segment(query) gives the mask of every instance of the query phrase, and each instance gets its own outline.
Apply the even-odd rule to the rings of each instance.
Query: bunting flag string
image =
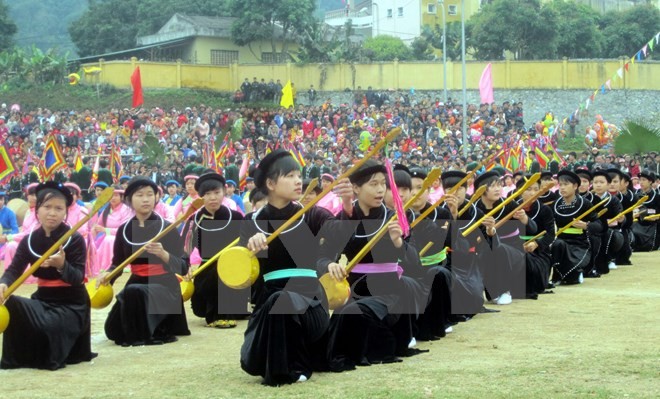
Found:
[[[589,106],[593,104],[599,91],[602,94],[612,90],[612,83],[617,81],[617,79],[623,79],[625,73],[630,73],[630,66],[635,64],[635,61],[641,61],[646,58],[654,49],[654,45],[657,45],[660,41],[660,31],[651,39],[627,61],[625,62],[623,67],[618,68],[615,74],[597,89],[587,98],[579,104],[575,111],[568,118],[564,118],[564,121],[571,120],[579,115],[579,111],[588,110]],[[563,125],[566,122],[562,122]]]

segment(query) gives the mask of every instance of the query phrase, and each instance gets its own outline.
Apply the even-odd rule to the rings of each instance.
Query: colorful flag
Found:
[[[492,77],[492,64],[488,63],[484,69],[481,76],[479,83],[479,88],[481,100],[481,104],[490,104],[494,102],[493,82]]]
[[[215,156],[216,164],[216,168],[219,168],[218,169],[223,167],[223,161],[227,154],[229,150],[229,133],[227,133],[220,147],[216,153]]]
[[[121,156],[119,151],[114,144],[112,146],[110,164],[110,170],[113,177],[114,183],[118,183],[123,171],[123,164],[122,166]]]
[[[11,159],[5,146],[0,146],[0,183],[2,184],[13,175],[16,170],[14,165]]]
[[[44,181],[49,180],[54,173],[61,168],[66,166],[66,163],[54,135],[51,134],[47,136],[46,143],[39,166],[40,174]]]
[[[94,189],[94,185],[98,182],[98,174],[100,166],[99,164],[100,162],[101,151],[102,151],[101,147],[99,146],[97,155],[92,171],[92,175],[89,188],[88,187],[88,192],[90,192]]]
[[[74,168],[76,172],[80,171],[84,165],[80,154],[80,148],[78,147],[74,161]]]
[[[293,89],[291,83],[291,81],[287,81],[287,82],[283,89],[282,90],[282,95],[280,103],[280,106],[286,108],[294,107]]]
[[[247,181],[248,171],[250,163],[250,143],[248,143],[247,148],[247,153],[243,159],[241,167],[239,171],[239,189],[241,192],[245,191],[247,185]]]
[[[536,147],[535,150],[534,149],[537,160],[542,168],[544,169],[546,168],[549,161],[549,159],[539,147]]]
[[[143,93],[141,81],[141,77],[139,65],[134,71],[131,77],[131,84],[133,89],[132,106],[134,108],[136,108],[144,103],[143,97]]]

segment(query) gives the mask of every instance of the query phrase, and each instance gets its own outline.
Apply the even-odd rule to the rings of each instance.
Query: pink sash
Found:
[[[403,273],[403,268],[396,263],[359,263],[353,268],[351,272],[356,273],[367,274],[386,273],[390,273],[395,272],[400,279]]]

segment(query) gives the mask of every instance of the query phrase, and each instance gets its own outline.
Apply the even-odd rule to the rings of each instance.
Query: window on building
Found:
[[[437,6],[434,4],[428,4],[427,7],[427,13],[432,14],[437,14]]]
[[[391,9],[387,9],[387,18],[392,18],[393,16],[393,10]]]
[[[398,7],[397,12],[398,17],[403,17],[403,13],[404,11],[403,7]]]
[[[454,16],[458,14],[457,10],[458,6],[456,5],[448,5],[448,7],[447,11],[448,15],[450,15]]]
[[[211,50],[211,65],[229,65],[233,63],[238,61],[238,51],[224,50]]]
[[[281,53],[266,52],[262,52],[261,55],[261,59],[263,63],[284,63],[288,61],[288,57],[287,54]]]

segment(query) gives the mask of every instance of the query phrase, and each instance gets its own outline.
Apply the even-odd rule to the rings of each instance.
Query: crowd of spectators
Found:
[[[352,102],[334,104],[328,99],[317,104],[296,104],[295,108],[258,107],[242,102],[230,108],[213,108],[202,104],[179,109],[144,108],[139,110],[115,109],[104,111],[89,109],[74,110],[22,109],[17,104],[10,107],[3,103],[0,109],[0,140],[7,149],[24,183],[32,177],[20,173],[38,162],[45,144],[46,134],[53,133],[61,145],[69,170],[63,174],[73,172],[76,154],[79,150],[88,167],[92,166],[96,155],[100,153],[106,164],[113,142],[121,153],[125,175],[150,175],[161,184],[172,179],[182,182],[186,173],[206,163],[214,141],[216,150],[229,131],[232,139],[222,164],[239,166],[248,149],[253,165],[269,150],[281,146],[298,150],[308,164],[315,163],[336,175],[352,164],[393,127],[400,127],[403,133],[388,146],[387,154],[394,162],[446,169],[464,169],[466,165],[502,148],[509,148],[522,144],[527,151],[536,143],[549,141],[557,145],[558,132],[547,137],[533,127],[547,115],[523,115],[523,103],[506,101],[500,104],[470,104],[467,109],[468,141],[464,142],[462,130],[462,105],[452,98],[445,103],[427,96],[391,91],[375,91],[370,88],[355,90]],[[660,173],[657,154],[630,154],[618,158],[610,149],[586,148],[584,153],[561,153],[568,164],[580,162],[618,165],[634,175],[644,168]],[[277,88],[271,91],[271,83],[258,82],[255,78],[245,93],[251,102],[277,95]],[[156,138],[165,156],[155,159],[145,152],[147,135]]]

